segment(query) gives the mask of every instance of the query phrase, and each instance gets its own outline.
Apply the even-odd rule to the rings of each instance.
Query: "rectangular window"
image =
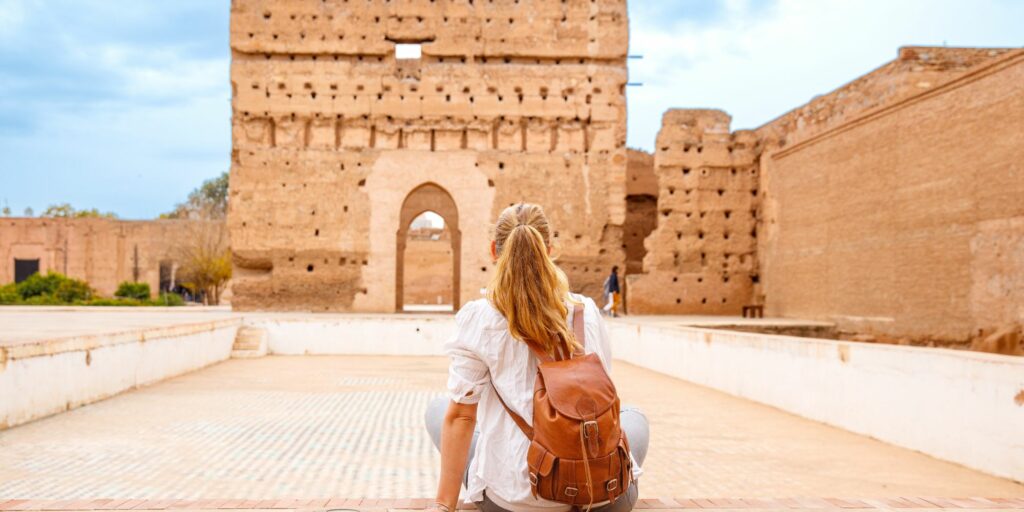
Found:
[[[422,55],[422,49],[421,44],[406,44],[400,43],[395,45],[395,53],[396,59],[420,59]]]
[[[14,265],[15,283],[20,283],[32,275],[39,272],[39,267],[40,259],[14,259]]]

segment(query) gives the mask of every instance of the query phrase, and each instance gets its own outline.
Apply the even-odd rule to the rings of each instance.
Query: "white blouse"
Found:
[[[475,502],[481,502],[485,488],[489,499],[504,508],[519,511],[540,510],[546,512],[569,510],[569,506],[532,497],[528,476],[527,453],[530,442],[519,429],[500,403],[489,383],[491,379],[507,405],[532,424],[533,394],[538,362],[526,345],[511,336],[505,318],[486,298],[466,303],[456,316],[457,331],[444,347],[451,360],[447,387],[452,401],[465,404],[480,403],[477,413],[479,437],[468,475],[468,498]],[[598,308],[590,298],[574,294],[572,298],[584,304],[585,352],[597,354],[609,374],[611,357],[609,335]],[[572,304],[567,302],[570,311],[566,322],[571,326],[573,312]]]

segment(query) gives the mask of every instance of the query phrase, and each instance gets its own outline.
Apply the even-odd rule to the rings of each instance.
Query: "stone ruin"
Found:
[[[543,204],[555,227],[555,251],[575,290],[597,298],[611,265],[624,272],[626,308],[632,313],[737,315],[752,306],[769,314],[835,322],[841,332],[899,342],[906,338],[962,342],[998,324],[1019,322],[1018,261],[1008,256],[1020,234],[1019,202],[992,209],[983,204],[1020,187],[1019,132],[1013,125],[1022,91],[1014,85],[1022,50],[907,47],[893,61],[758,128],[732,132],[728,114],[715,110],[671,110],[665,114],[653,155],[625,149],[628,24],[625,0],[425,0],[350,2],[343,0],[234,0],[231,9],[233,141],[229,222],[235,261],[234,307],[241,310],[401,311],[406,303],[430,301],[429,290],[405,291],[407,273],[418,288],[437,288],[437,274],[448,264],[453,307],[478,297],[493,272],[487,247],[492,223],[502,208],[523,200]],[[427,210],[443,216],[450,249],[406,259],[423,241],[410,236],[410,223]],[[972,209],[950,214],[929,197],[910,199],[916,190],[964,191],[955,180],[973,184]],[[977,180],[973,174],[979,161],[999,179]],[[991,146],[984,158],[966,158],[963,148]],[[974,124],[993,127],[986,139],[967,129]],[[933,229],[918,217],[962,229]],[[916,297],[952,297],[946,304],[912,299]],[[887,212],[898,221],[889,222],[874,213]],[[1002,109],[984,102],[1002,98]],[[938,111],[961,117],[936,119]]]
[[[759,201],[759,178],[757,160],[760,144],[752,131],[730,132],[730,118],[725,112],[710,110],[671,110],[666,112],[657,139],[653,165],[659,188],[656,206],[657,226],[644,242],[647,251],[643,261],[644,273],[631,275],[628,282],[630,308],[637,312],[660,313],[737,314],[742,306],[750,302],[758,279],[756,253],[757,221]]]
[[[523,200],[543,204],[555,226],[558,257],[576,290],[596,297],[609,267],[625,263],[623,230],[626,214],[625,84],[628,29],[624,0],[550,0],[483,2],[456,0],[351,3],[343,0],[234,0],[231,9],[233,137],[229,223],[235,260],[234,305],[235,309],[400,311],[403,303],[404,242],[411,220],[426,210],[440,213],[452,233],[454,306],[479,296],[493,269],[488,250],[490,224],[503,207]],[[407,60],[396,54],[397,45],[420,54]]]

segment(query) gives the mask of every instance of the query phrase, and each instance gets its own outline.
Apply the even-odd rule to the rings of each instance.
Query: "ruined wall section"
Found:
[[[644,274],[627,277],[630,313],[715,314],[738,314],[743,305],[751,303],[758,277],[756,257],[757,212],[760,199],[758,161],[760,149],[757,137],[750,131],[730,132],[730,116],[719,110],[669,110],[664,115],[657,139],[654,166],[659,185],[657,228],[645,241],[647,252],[643,262]]]
[[[57,272],[86,281],[101,295],[112,296],[121,282],[137,280],[148,283],[154,295],[160,288],[160,261],[172,261],[180,256],[180,247],[188,243],[198,221],[178,220],[131,221],[98,218],[10,218],[0,220],[0,285],[14,281],[14,259],[39,260],[40,273]]]
[[[601,268],[623,262],[622,227],[625,217],[625,88],[628,29],[625,2],[569,0],[474,2],[467,0],[349,2],[341,0],[235,0],[232,5],[233,156],[229,221],[236,264],[235,306],[241,309],[380,310],[393,303],[394,279],[382,262],[395,260],[394,248],[372,247],[369,235],[372,216],[400,204],[383,204],[364,189],[378,159],[385,153],[469,154],[493,191],[491,219],[475,219],[460,226],[465,240],[485,238],[489,223],[506,205],[523,200],[541,203],[552,217],[560,259],[576,289],[596,295],[603,278]],[[464,247],[461,289],[473,292],[489,280],[490,266],[478,264],[487,248]],[[396,60],[394,44],[422,43],[422,59]]]

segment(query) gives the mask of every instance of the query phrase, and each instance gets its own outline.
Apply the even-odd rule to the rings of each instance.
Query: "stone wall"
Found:
[[[758,276],[756,256],[757,214],[759,199],[757,158],[760,149],[757,137],[750,131],[730,132],[730,117],[721,110],[668,110],[657,138],[654,166],[658,184],[657,227],[645,241],[644,274],[627,277],[630,313],[720,314],[738,314],[743,306],[750,302]]]
[[[423,184],[436,184],[452,202],[460,222],[445,219],[460,241],[460,300],[475,299],[493,271],[488,252],[489,227],[502,208],[522,200],[544,205],[556,230],[556,250],[575,290],[598,296],[604,269],[624,261],[622,225],[625,221],[625,60],[629,33],[624,0],[526,0],[515,2],[469,2],[457,0],[351,3],[339,0],[233,1],[231,25],[233,112],[233,144],[229,222],[235,258],[234,306],[240,309],[393,311],[398,302],[396,234],[403,230],[402,205]],[[395,43],[421,44],[421,59],[396,59]]]
[[[411,233],[405,249],[407,263],[404,275],[404,304],[430,305],[451,304],[453,285],[453,260],[451,238],[445,230],[427,228]]]
[[[100,294],[111,297],[120,282],[137,280],[148,283],[154,294],[160,289],[160,263],[174,261],[178,246],[187,241],[196,221],[177,220],[130,221],[98,218],[0,218],[0,283],[5,284],[14,281],[14,259],[39,260],[39,271],[44,274],[50,271],[62,273],[71,277],[85,280]]]
[[[902,342],[960,343],[986,329],[1006,323],[1024,323],[1024,142],[1024,50],[995,51],[990,60],[962,73],[957,67],[950,80],[860,114],[824,124],[810,135],[788,136],[785,146],[772,145],[762,159],[762,186],[767,194],[763,210],[765,228],[759,250],[768,314],[835,321],[841,330]],[[760,130],[768,138],[786,130],[770,124]],[[914,79],[893,80],[910,84]]]

